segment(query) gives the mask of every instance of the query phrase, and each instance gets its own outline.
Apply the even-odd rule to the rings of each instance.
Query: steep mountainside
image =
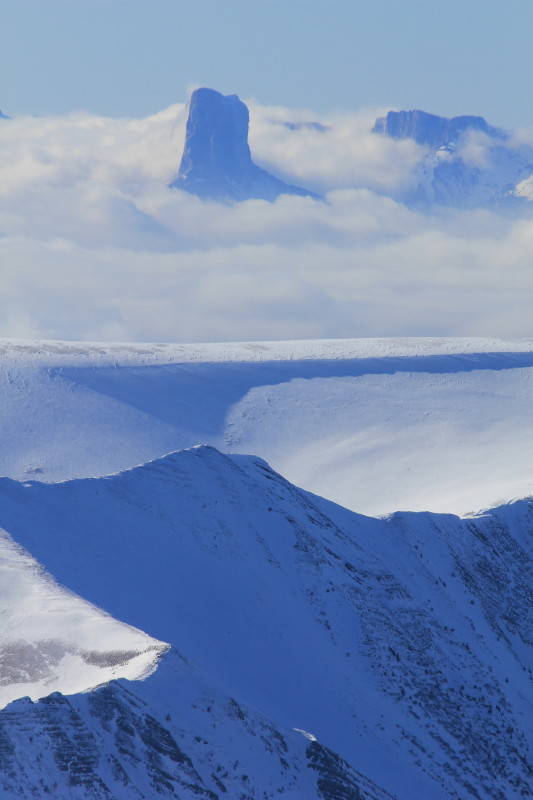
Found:
[[[272,201],[281,194],[288,194],[317,197],[311,191],[285,183],[253,163],[248,142],[249,114],[247,106],[235,95],[226,96],[209,88],[201,88],[194,91],[191,97],[187,122],[185,146],[178,174],[170,183],[171,187],[184,190],[205,199],[241,201],[254,198]]]
[[[187,797],[293,798],[432,800],[475,797],[479,800],[510,800],[528,796],[529,649],[531,645],[529,560],[533,505],[525,500],[470,519],[428,514],[399,514],[383,520],[363,517],[293,487],[258,458],[226,455],[201,446],[110,477],[49,484],[0,480],[0,526],[60,582],[118,619],[174,646],[154,675],[140,684],[115,684],[87,696],[53,697],[36,705],[22,699],[0,713],[3,792],[6,797],[117,798]]]

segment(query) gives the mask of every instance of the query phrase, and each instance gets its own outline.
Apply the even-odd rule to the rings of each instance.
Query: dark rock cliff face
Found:
[[[372,131],[376,133],[382,133],[392,138],[399,139],[410,138],[420,144],[437,148],[456,143],[466,131],[479,131],[495,138],[504,139],[505,135],[502,131],[489,125],[481,116],[458,116],[450,119],[431,114],[420,110],[410,111],[389,111],[386,117],[378,118]]]
[[[193,92],[191,97],[184,150],[178,174],[169,184],[173,188],[181,189],[205,199],[224,200],[245,200],[254,198],[273,201],[281,194],[288,194],[317,197],[313,193],[305,189],[285,183],[254,164],[248,143],[249,112],[247,106],[235,95],[226,96],[209,88],[201,88]]]

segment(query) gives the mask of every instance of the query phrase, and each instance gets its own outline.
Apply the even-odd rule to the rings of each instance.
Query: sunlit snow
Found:
[[[34,559],[5,532],[0,529],[0,614],[2,621],[0,628],[0,708],[15,699],[26,695],[35,700],[56,691],[71,694],[89,689],[115,678],[137,679],[151,672],[166,646],[131,626],[119,623],[108,614],[59,586]],[[75,533],[70,546],[76,551]]]
[[[465,514],[532,492],[533,474],[529,453],[533,446],[533,414],[530,401],[533,376],[533,340],[484,339],[383,339],[205,345],[99,345],[3,341],[0,374],[3,398],[0,415],[5,433],[0,452],[0,470],[11,478],[51,481],[108,474],[185,447],[207,442],[226,452],[252,453],[260,456],[296,484],[362,513],[383,514],[398,510],[427,510]]]

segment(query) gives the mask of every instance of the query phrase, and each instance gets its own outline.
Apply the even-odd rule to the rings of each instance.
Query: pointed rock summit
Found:
[[[282,194],[318,197],[313,193],[303,188],[285,183],[254,164],[248,143],[249,110],[236,94],[227,96],[208,88],[201,88],[194,91],[191,97],[186,130],[186,141],[178,175],[168,183],[173,188],[181,189],[205,199],[241,201],[254,198],[272,201]]]
[[[435,148],[446,146],[456,143],[464,133],[471,130],[480,131],[492,137],[502,139],[506,137],[503,131],[489,125],[482,116],[459,116],[451,118],[445,118],[419,110],[410,111],[389,111],[386,116],[377,119],[373,129],[374,133],[382,133],[392,138],[399,139],[411,138],[421,145],[425,144]]]

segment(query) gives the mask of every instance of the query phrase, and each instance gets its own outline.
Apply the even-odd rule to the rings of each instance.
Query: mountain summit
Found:
[[[449,118],[442,117],[419,110],[409,111],[389,111],[386,116],[377,119],[373,129],[374,133],[383,133],[392,138],[399,139],[411,138],[419,144],[426,145],[437,148],[454,144],[468,131],[478,131],[484,133],[493,138],[503,139],[507,137],[503,131],[488,124],[483,117],[466,115]]]
[[[285,183],[254,164],[248,143],[249,113],[247,106],[235,95],[225,96],[210,88],[201,88],[194,91],[191,97],[186,130],[186,140],[178,175],[168,184],[173,188],[181,189],[205,199],[226,200],[231,199],[240,201],[254,198],[272,201],[282,194],[318,197],[311,192],[303,188]]]
[[[519,145],[504,131],[487,123],[483,117],[469,115],[445,118],[419,110],[405,111],[389,111],[386,116],[377,119],[372,130],[376,133],[398,140],[411,139],[426,149],[413,174],[412,185],[402,197],[403,202],[420,207],[439,205],[463,208],[488,207],[501,207],[525,202],[531,194],[529,187],[533,169],[533,148],[526,143]]]

